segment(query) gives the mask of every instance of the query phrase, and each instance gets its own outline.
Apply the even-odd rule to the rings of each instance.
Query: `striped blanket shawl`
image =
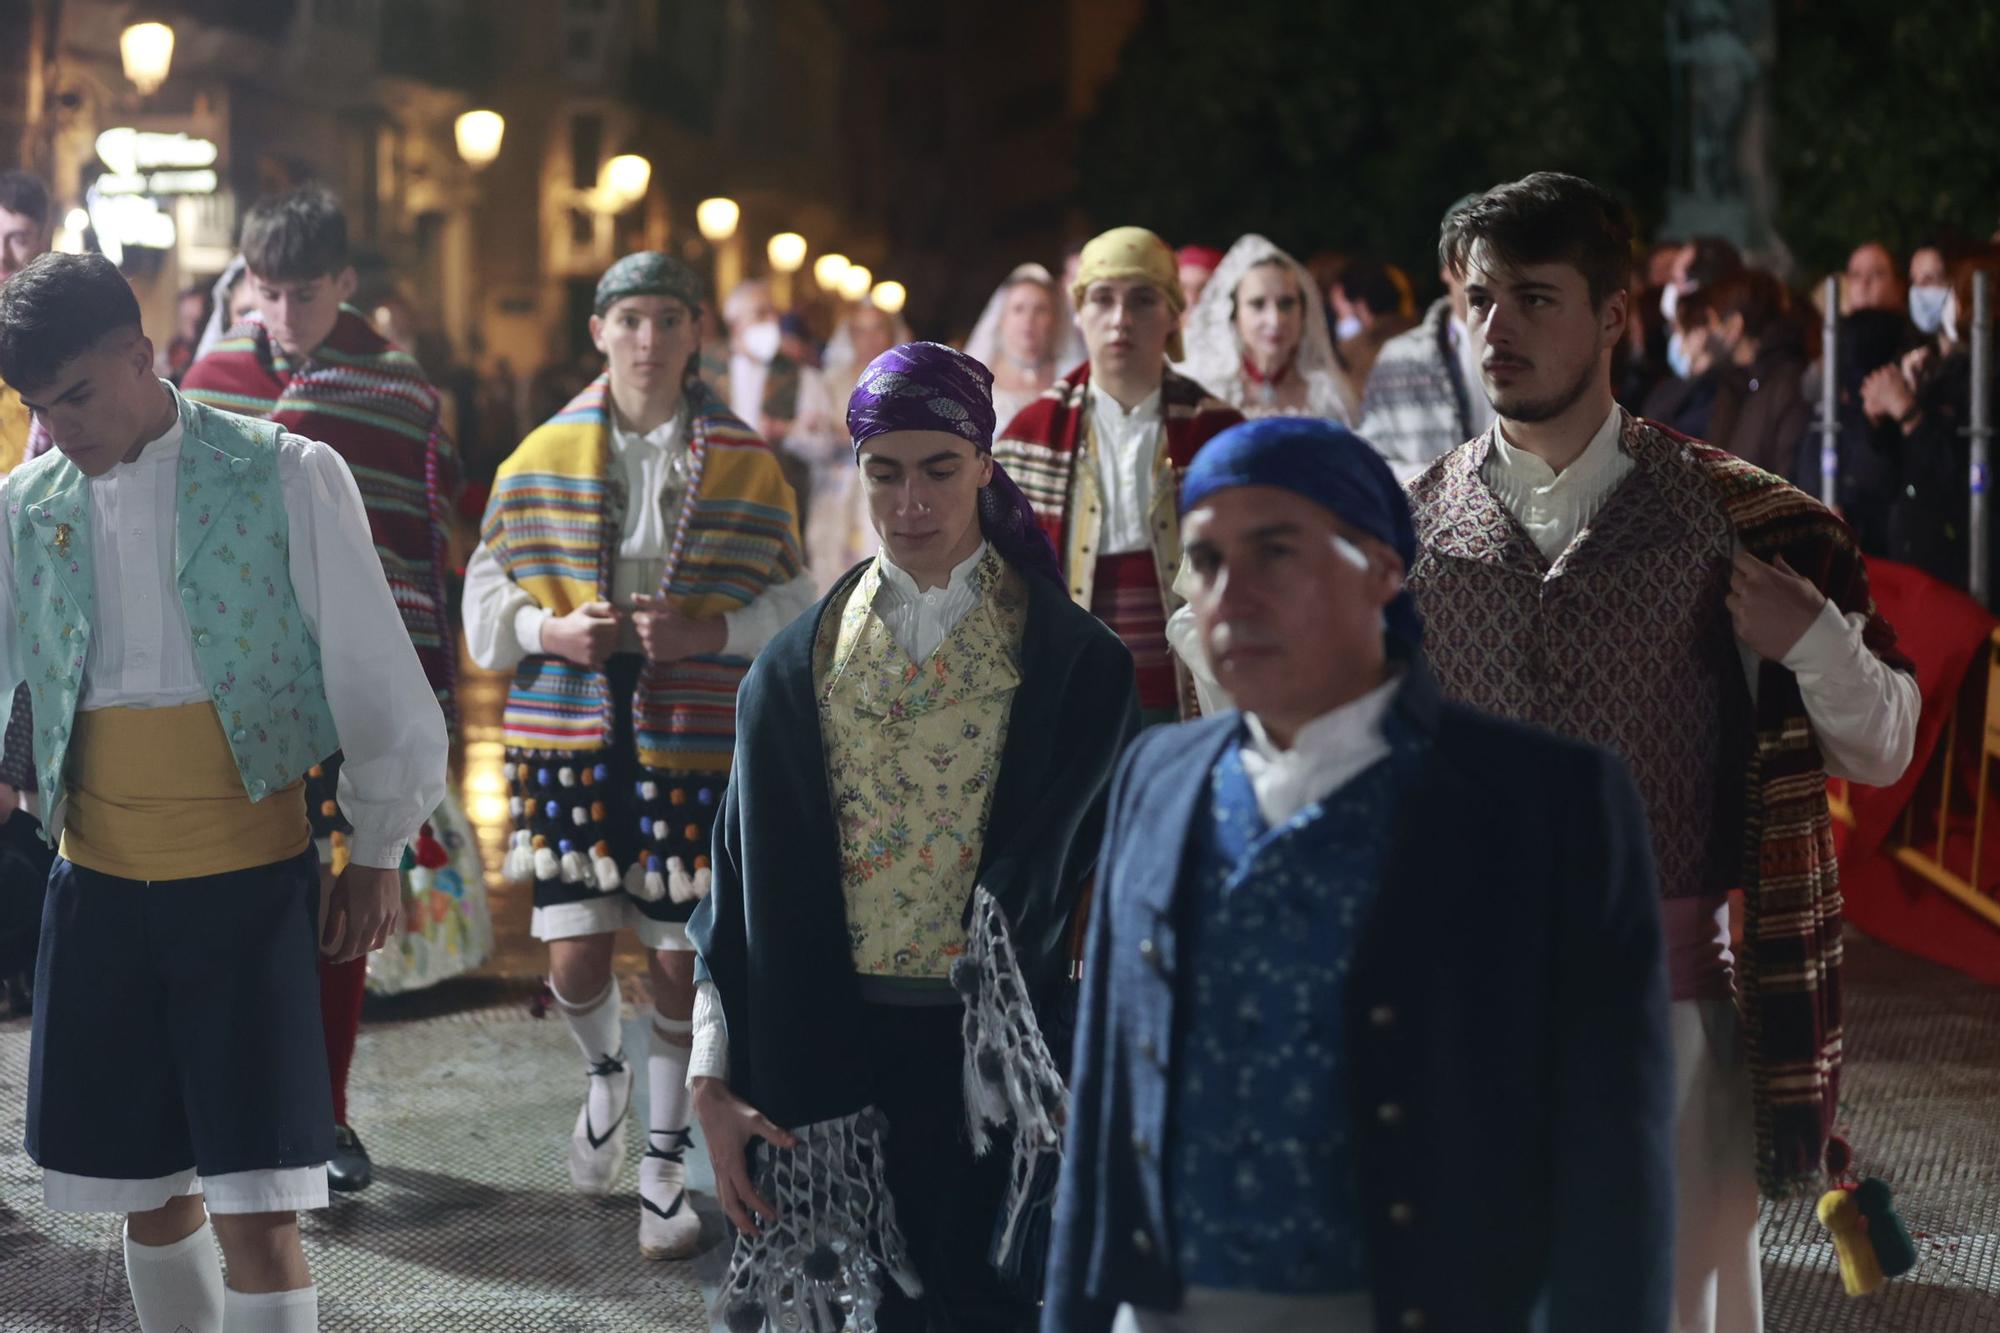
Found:
[[[1769,1194],[1824,1187],[1821,1161],[1837,1110],[1842,1044],[1840,994],[1841,898],[1823,761],[1795,675],[1779,664],[1760,664],[1742,863],[1746,909],[1739,978],[1753,1087],[1760,1182]],[[1901,671],[1915,669],[1897,648],[1895,630],[1878,614],[1868,586],[1864,557],[1843,521],[1787,482],[1717,447],[1687,441],[1695,463],[1708,474],[1745,549],[1766,562],[1781,556],[1846,614],[1865,614],[1864,643],[1875,655]]]
[[[529,435],[499,470],[481,536],[510,578],[555,615],[610,596],[611,562],[622,527],[626,499],[610,468],[608,376],[599,378],[563,410]],[[704,618],[741,608],[804,570],[796,503],[774,451],[700,383],[688,384],[692,476],[674,530],[660,590],[685,614]],[[748,661],[716,654],[646,666],[632,704],[640,764],[669,772],[723,772],[729,768],[735,737],[735,695]],[[517,669],[504,714],[505,744],[522,753],[575,755],[610,746],[611,698],[604,673],[549,656],[532,656]]]
[[[234,329],[186,373],[181,391],[190,399],[215,408],[275,421],[291,433],[327,444],[342,456],[354,477],[367,512],[376,549],[406,627],[448,720],[452,718],[457,659],[444,583],[448,521],[462,483],[459,459],[441,424],[440,397],[412,355],[384,339],[358,310],[343,306],[329,338],[302,363],[295,365],[254,316]]]

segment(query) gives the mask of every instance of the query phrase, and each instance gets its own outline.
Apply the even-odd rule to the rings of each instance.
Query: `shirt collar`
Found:
[[[108,477],[129,476],[175,462],[179,456],[184,435],[184,426],[180,414],[177,410],[172,424],[165,432],[147,443],[136,461],[129,463],[122,462],[104,475]]]
[[[666,450],[680,438],[688,411],[684,400],[681,406],[672,417],[652,430],[643,434],[636,432],[624,423],[614,406],[611,411],[613,453],[622,454],[635,447],[643,447],[661,451]]]
[[[1580,455],[1559,474],[1538,456],[1510,445],[1505,439],[1503,426],[1496,422],[1492,434],[1493,444],[1492,459],[1500,470],[1540,490],[1552,490],[1559,486],[1569,489],[1587,489],[1593,480],[1617,466],[1623,427],[1623,411],[1616,404]]]
[[[975,551],[952,569],[946,585],[920,593],[913,577],[891,561],[885,551],[878,555],[882,587],[889,590],[898,600],[911,601],[953,593],[961,593],[970,588],[975,574],[988,549],[987,543],[983,539]]]
[[[1107,392],[1103,390],[1093,381],[1088,386],[1092,413],[1100,418],[1125,423],[1133,423],[1160,416],[1164,384],[1164,378],[1162,384],[1129,411]]]
[[[1311,763],[1382,739],[1385,720],[1405,679],[1397,672],[1369,692],[1310,721],[1300,728],[1289,750],[1279,749],[1255,714],[1244,713],[1249,742],[1256,755],[1271,763]]]

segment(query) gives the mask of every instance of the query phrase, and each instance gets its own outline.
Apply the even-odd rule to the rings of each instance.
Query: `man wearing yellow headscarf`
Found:
[[[1167,646],[1166,619],[1180,604],[1172,586],[1181,553],[1176,504],[1180,475],[1207,440],[1243,418],[1233,409],[1167,365],[1182,356],[1180,323],[1187,304],[1173,250],[1153,232],[1130,225],[1109,230],[1085,245],[1070,293],[1089,357],[1017,416],[994,444],[995,456],[1015,478],[1058,551],[1070,596],[1115,629],[1134,657],[1144,722],[1173,721],[1194,711],[1192,683]]]

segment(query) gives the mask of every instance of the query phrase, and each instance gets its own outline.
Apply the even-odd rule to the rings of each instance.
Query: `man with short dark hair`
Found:
[[[1237,711],[1146,733],[1128,753],[1113,782],[1087,957],[1043,1322],[1044,1333],[1358,1333],[1397,1328],[1662,1333],[1666,1313],[1671,1192],[1667,1043],[1658,913],[1643,813],[1625,768],[1610,754],[1444,702],[1425,664],[1424,629],[1403,583],[1416,547],[1406,500],[1383,460],[1341,425],[1276,416],[1224,431],[1191,462],[1179,498],[1199,640]]]
[[[0,559],[0,687],[25,680],[34,692],[34,750],[61,850],[49,886],[36,983],[26,1142],[52,1209],[126,1214],[126,1264],[142,1329],[290,1333],[317,1328],[317,1300],[300,1243],[295,1210],[325,1206],[332,1126],[313,971],[314,947],[341,962],[380,947],[399,924],[396,866],[445,788],[448,747],[443,720],[384,579],[355,482],[334,450],[266,424],[190,402],[157,377],[135,298],[103,256],[48,255],[0,286],[0,369],[51,432],[56,450],[21,466],[0,486],[8,536]],[[344,745],[339,801],[354,823],[351,863],[322,898],[302,792],[306,771]],[[227,1293],[214,1255],[217,1238],[229,1263]]]
[[[1612,399],[1611,358],[1626,329],[1632,249],[1623,206],[1599,188],[1573,176],[1539,172],[1481,195],[1445,220],[1439,259],[1465,282],[1470,323],[1497,426],[1438,461],[1410,486],[1420,550],[1410,578],[1429,630],[1429,657],[1448,696],[1614,750],[1628,761],[1650,814],[1663,903],[1676,1077],[1677,1150],[1676,1327],[1682,1333],[1753,1333],[1762,1323],[1756,1234],[1758,1181],[1773,1193],[1819,1184],[1841,1064],[1839,900],[1825,785],[1828,771],[1874,785],[1896,781],[1911,755],[1919,697],[1892,628],[1875,613],[1860,552],[1840,520],[1787,483],[1721,451],[1628,416]],[[1726,895],[1740,885],[1746,897],[1743,953],[1732,956]]]
[[[429,683],[451,723],[457,652],[448,617],[444,563],[449,521],[461,483],[457,455],[440,422],[440,397],[410,353],[383,338],[359,310],[345,303],[355,289],[345,217],[336,198],[321,186],[308,186],[252,206],[243,224],[242,247],[257,314],[229,331],[184,377],[182,392],[194,402],[275,422],[291,433],[326,443],[353,469],[366,507],[375,549]],[[429,918],[434,901],[447,901],[475,963],[487,932],[476,840],[456,800],[447,796],[432,813],[406,874],[405,893]],[[336,1150],[328,1168],[333,1189],[355,1192],[372,1182],[372,1160],[349,1121],[346,1092],[367,981],[367,959],[321,964],[321,1008],[333,1094]],[[326,875],[336,872],[350,830],[336,797],[341,758],[337,754],[308,774],[307,805]],[[444,898],[425,898],[421,884],[436,884]]]

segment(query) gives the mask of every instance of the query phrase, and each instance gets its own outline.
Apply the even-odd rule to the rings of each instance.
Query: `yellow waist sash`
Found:
[[[112,708],[77,712],[67,769],[68,799],[60,850],[65,859],[96,872],[132,880],[171,880],[217,875],[275,863],[303,853],[311,841],[301,781],[251,803],[214,707],[205,701],[167,708]]]

